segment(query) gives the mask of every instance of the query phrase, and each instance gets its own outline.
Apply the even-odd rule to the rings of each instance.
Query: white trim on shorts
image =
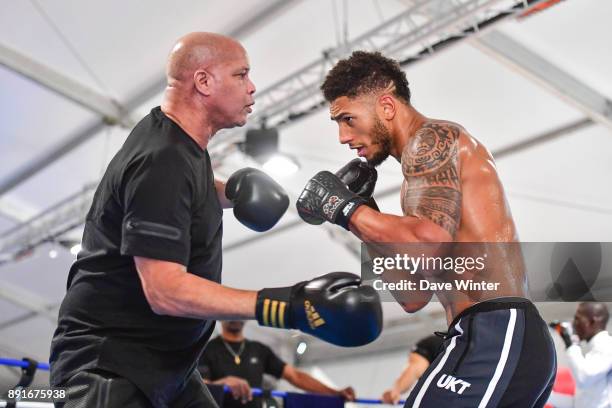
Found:
[[[433,379],[440,371],[445,364],[450,354],[456,345],[456,339],[463,334],[463,330],[460,326],[461,318],[454,327],[461,334],[458,336],[452,336],[451,342],[446,350],[444,355],[436,367],[432,370],[419,391],[416,398],[414,403],[413,408],[419,408],[421,402],[427,390]]]
[[[493,376],[479,405],[478,408],[485,408],[489,401],[505,368],[512,342],[516,321],[516,317],[517,313],[516,309],[510,309],[510,316],[505,336],[504,344],[501,353],[500,358]]]

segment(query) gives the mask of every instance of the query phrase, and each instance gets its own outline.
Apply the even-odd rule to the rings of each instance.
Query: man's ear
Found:
[[[396,114],[397,102],[391,95],[387,94],[382,94],[378,99],[376,109],[380,117],[386,120],[392,120]]]
[[[214,82],[214,79],[209,72],[204,69],[199,69],[195,71],[193,76],[195,88],[201,93],[206,96],[208,96],[211,94],[211,90]]]

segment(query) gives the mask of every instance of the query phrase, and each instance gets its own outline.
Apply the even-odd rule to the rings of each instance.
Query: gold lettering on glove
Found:
[[[311,329],[315,329],[321,326],[325,323],[324,319],[318,313],[313,305],[308,300],[304,300],[304,307],[306,315],[309,325]]]

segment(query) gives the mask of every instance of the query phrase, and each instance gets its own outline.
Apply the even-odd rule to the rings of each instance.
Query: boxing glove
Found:
[[[357,208],[361,205],[366,204],[366,200],[360,196],[352,192],[342,181],[339,177],[328,171],[321,171],[309,180],[296,203],[298,213],[305,222],[312,224],[320,224],[322,219],[341,226],[348,230],[348,226],[350,218]]]
[[[562,338],[564,345],[568,348],[574,344],[572,339],[571,328],[571,324],[564,322],[554,321],[549,323],[549,327],[553,328],[560,336]]]
[[[335,173],[350,190],[367,200],[367,205],[377,211],[380,211],[375,201],[372,196],[374,191],[377,179],[377,172],[375,167],[357,158],[352,160]]]
[[[256,318],[260,325],[277,328],[298,329],[332,344],[345,347],[351,347],[365,345],[375,340],[382,330],[382,307],[378,293],[371,286],[362,286],[360,276],[345,272],[332,272],[308,281],[302,282],[290,287],[262,289],[258,292],[256,306]]]
[[[256,231],[261,232],[268,230],[276,224],[288,208],[289,202],[289,197],[283,188],[264,172],[253,168],[244,168],[233,173],[227,181],[225,189],[225,195],[233,204],[233,211],[236,218],[245,226]]]

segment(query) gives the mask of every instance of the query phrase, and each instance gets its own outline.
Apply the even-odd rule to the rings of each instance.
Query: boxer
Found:
[[[543,407],[551,391],[556,371],[555,349],[547,327],[535,307],[526,297],[526,277],[516,229],[493,159],[488,150],[463,127],[454,122],[426,117],[413,107],[408,82],[398,63],[378,53],[356,51],[349,58],[339,61],[330,71],[321,87],[325,98],[330,104],[331,119],[338,124],[340,142],[356,152],[368,164],[354,161],[338,174],[323,170],[308,181],[297,202],[297,209],[303,220],[314,225],[327,221],[345,228],[369,245],[367,249],[384,254],[389,249],[384,243],[420,244],[453,252],[459,243],[474,242],[489,251],[485,273],[487,281],[499,283],[496,291],[460,290],[451,286],[457,275],[454,271],[424,270],[414,274],[391,269],[383,280],[434,281],[436,290],[396,291],[392,293],[407,312],[416,312],[425,306],[435,294],[445,309],[449,326],[444,349],[419,380],[406,402],[406,407]],[[401,163],[403,182],[400,193],[402,216],[379,212],[371,203],[372,185],[377,180],[375,167],[391,156]]]

